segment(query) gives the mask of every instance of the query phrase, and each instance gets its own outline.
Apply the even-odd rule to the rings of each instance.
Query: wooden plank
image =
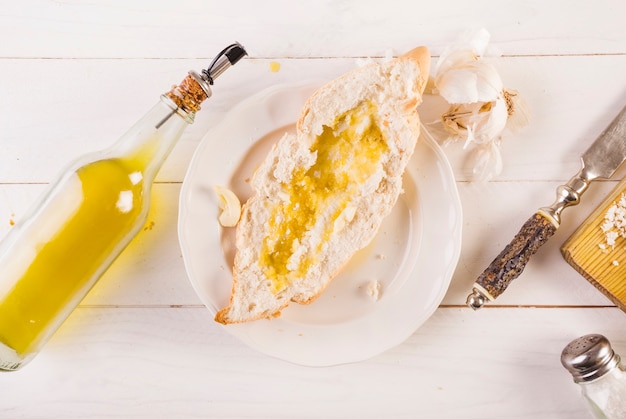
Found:
[[[181,184],[159,183],[154,186],[154,201],[148,227],[130,245],[82,303],[89,306],[139,306],[201,305],[199,300],[189,282],[185,271],[177,236],[178,198]],[[460,259],[450,285],[448,292],[443,301],[443,305],[464,306],[466,297],[475,279],[515,234],[525,219],[540,206],[549,204],[558,183],[548,182],[497,182],[486,184],[475,184],[459,182],[458,187],[463,207],[463,237]],[[616,183],[604,182],[596,185],[588,191],[581,205],[566,210],[561,228],[532,259],[524,272],[498,300],[497,304],[512,306],[567,306],[576,305],[603,306],[612,304],[563,260],[559,248],[565,240],[594,208],[601,202]],[[0,185],[0,239],[12,228],[11,224],[20,218],[29,206],[44,189],[44,185],[13,185]]]
[[[234,2],[190,0],[183,3],[155,2],[148,0],[129,2],[121,0],[102,2],[58,2],[50,0],[5,2],[0,13],[0,57],[131,58],[185,58],[210,57],[229,43],[237,40],[245,44],[253,57],[292,57],[383,56],[390,50],[403,51],[420,42],[429,44],[436,55],[464,30],[481,25],[493,32],[493,48],[509,55],[586,54],[622,54],[626,52],[626,29],[623,23],[624,3],[616,0],[546,2],[539,0],[512,3],[502,8],[497,1],[484,0],[468,3],[390,1],[382,7],[379,2],[350,0],[340,2],[328,1],[299,4],[275,0],[268,0],[261,5],[251,0]],[[393,22],[391,31],[387,22]]]
[[[85,153],[107,147],[115,141],[158,100],[159,95],[181,79],[189,69],[199,69],[208,64],[205,60],[13,60],[0,60],[0,88],[4,92],[0,105],[1,144],[0,163],[0,182],[49,182],[68,162]],[[579,156],[612,119],[619,107],[626,103],[626,86],[622,70],[626,65],[626,55],[620,56],[566,57],[511,57],[492,60],[499,70],[506,86],[519,91],[531,107],[532,119],[528,126],[516,134],[505,138],[502,147],[504,171],[496,180],[567,180],[579,170]],[[175,148],[158,177],[158,181],[181,182],[198,143],[209,129],[220,121],[224,114],[241,101],[268,87],[290,82],[331,79],[358,66],[356,58],[336,59],[280,59],[281,71],[271,72],[269,64],[275,60],[244,60],[216,81],[213,96],[205,104],[192,125]],[[443,148],[459,181],[470,179],[471,168],[466,161],[467,153],[459,142]],[[422,118],[442,141],[446,138],[431,122],[438,120],[447,107],[439,97],[426,96],[420,108]]]
[[[356,0],[292,3],[281,0],[221,2],[198,0],[172,2],[101,0],[91,2],[44,0],[4,1],[0,10],[0,240],[60,169],[75,157],[111,144],[190,69],[202,69],[224,45],[236,40],[244,44],[251,55],[215,82],[214,93],[164,165],[155,188],[156,201],[147,228],[131,245],[31,365],[16,373],[0,374],[0,417],[292,417],[588,418],[579,390],[559,363],[559,353],[569,340],[592,331],[607,335],[618,353],[626,354],[626,316],[563,261],[557,249],[618,181],[594,183],[579,206],[565,211],[561,228],[496,304],[475,313],[463,305],[472,282],[537,207],[551,203],[556,187],[579,170],[578,156],[626,102],[626,25],[626,3],[620,0],[494,2],[423,2]],[[177,239],[178,194],[189,161],[203,135],[240,101],[272,85],[314,78],[329,80],[353,68],[364,58],[398,54],[418,44],[428,44],[435,59],[464,29],[485,26],[492,34],[490,54],[505,54],[491,60],[499,70],[506,87],[519,90],[533,112],[531,125],[503,142],[504,172],[490,183],[471,183],[461,143],[444,148],[454,172],[463,205],[464,227],[461,258],[442,307],[407,341],[365,362],[326,368],[306,368],[270,358],[242,344],[211,319],[187,280]],[[446,106],[428,97],[420,111],[426,123],[437,119]],[[269,69],[273,62],[280,63],[280,72]],[[626,176],[626,167],[615,178]]]
[[[367,361],[354,364],[322,368],[302,367],[271,358],[245,346],[213,322],[203,308],[83,308],[67,321],[35,360],[19,372],[0,375],[0,416],[31,417],[45,411],[47,416],[80,417],[118,416],[185,417],[198,415],[206,417],[364,417],[510,418],[529,417],[556,418],[587,418],[587,413],[578,389],[559,362],[560,351],[571,339],[590,332],[605,333],[619,353],[626,353],[626,341],[623,337],[626,316],[616,309],[486,309],[480,312],[454,308],[440,309],[407,341]]]

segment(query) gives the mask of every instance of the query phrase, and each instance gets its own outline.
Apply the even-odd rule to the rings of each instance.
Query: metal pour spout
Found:
[[[213,60],[208,67],[199,73],[192,71],[190,73],[200,85],[207,95],[207,99],[212,94],[210,86],[214,84],[214,80],[222,74],[222,73],[235,64],[242,58],[248,54],[241,44],[236,42],[223,49]]]
[[[210,84],[213,84],[213,80],[223,73],[227,69],[238,62],[242,58],[247,55],[247,53],[242,45],[238,43],[234,43],[227,47],[217,55],[207,69],[202,71],[203,75],[205,75]]]

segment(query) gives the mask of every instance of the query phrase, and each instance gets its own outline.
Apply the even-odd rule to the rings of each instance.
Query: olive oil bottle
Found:
[[[33,358],[118,256],[143,227],[148,216],[152,183],[158,171],[187,126],[192,123],[201,103],[210,96],[213,80],[247,54],[241,44],[233,44],[222,51],[202,73],[191,72],[180,84],[161,96],[161,100],[110,148],[83,157],[69,167],[33,207],[9,232],[0,244],[0,370],[17,370]]]

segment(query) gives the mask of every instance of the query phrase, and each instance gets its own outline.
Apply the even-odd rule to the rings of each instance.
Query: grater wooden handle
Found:
[[[521,274],[530,258],[557,230],[557,225],[546,215],[540,211],[527,220],[512,240],[477,279],[473,287],[473,293],[468,297],[467,304],[474,309],[479,309],[488,300],[493,300],[503,293],[510,283]]]

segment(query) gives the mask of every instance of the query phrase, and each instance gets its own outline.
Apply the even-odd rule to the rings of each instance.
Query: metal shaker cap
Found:
[[[589,382],[601,377],[620,364],[620,356],[614,352],[608,339],[602,335],[598,334],[590,334],[578,338],[569,343],[562,352],[561,357],[561,363],[572,375],[576,383]]]

